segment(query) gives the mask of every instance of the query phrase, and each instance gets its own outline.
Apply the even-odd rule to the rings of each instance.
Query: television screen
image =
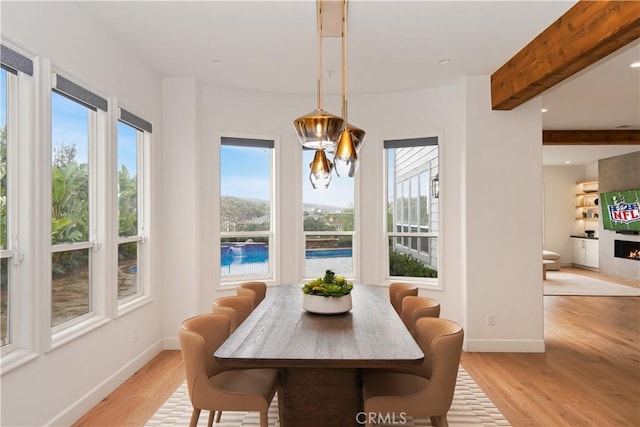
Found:
[[[628,231],[640,231],[640,188],[639,190],[619,191],[600,193],[600,203],[604,229]]]

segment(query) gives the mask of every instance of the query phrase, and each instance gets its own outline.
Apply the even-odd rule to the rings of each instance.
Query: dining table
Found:
[[[331,315],[310,313],[303,309],[303,294],[300,285],[278,285],[269,287],[265,298],[217,350],[213,355],[224,368],[278,368],[280,372],[280,387],[278,391],[279,421],[281,427],[320,426],[355,426],[364,424],[361,372],[366,369],[385,369],[416,366],[422,362],[424,354],[402,322],[390,303],[387,287],[357,284],[352,289],[352,308],[349,312]]]

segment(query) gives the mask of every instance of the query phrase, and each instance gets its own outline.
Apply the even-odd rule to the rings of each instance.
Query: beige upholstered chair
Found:
[[[440,314],[440,305],[438,301],[427,297],[415,296],[406,296],[402,301],[402,309],[400,315],[401,319],[409,331],[413,334],[414,325],[417,320],[422,317],[434,317],[438,318]]]
[[[255,294],[256,298],[254,307],[258,305],[266,296],[267,287],[265,282],[249,282],[241,283],[237,288],[238,295],[240,295],[240,289],[247,289],[252,290]]]
[[[367,373],[363,377],[364,412],[368,413],[395,414],[398,418],[402,412],[415,418],[430,417],[432,425],[440,427],[448,427],[446,415],[451,405],[455,389],[464,333],[462,328],[455,322],[444,319],[424,317],[417,320],[415,327],[416,340],[425,355],[420,375],[406,373],[386,372]]]
[[[251,289],[238,286],[236,289],[236,292],[238,296],[246,297],[250,299],[251,301],[252,307],[252,311],[257,305],[257,297],[256,292]]]
[[[418,289],[416,286],[406,283],[391,283],[389,287],[389,291],[390,301],[396,312],[400,315],[402,308],[402,301],[404,297],[409,296],[418,296]]]
[[[212,313],[223,314],[230,318],[230,333],[232,333],[249,315],[253,309],[252,301],[250,298],[243,296],[230,296],[228,297],[222,297],[214,300],[212,307]]]
[[[243,369],[223,370],[212,355],[227,338],[229,334],[229,317],[219,314],[204,314],[185,320],[179,332],[179,336],[189,395],[193,408],[190,426],[196,427],[201,410],[210,410],[208,426],[212,426],[215,411],[260,411],[260,427],[268,427],[268,409],[278,387],[278,369]]]

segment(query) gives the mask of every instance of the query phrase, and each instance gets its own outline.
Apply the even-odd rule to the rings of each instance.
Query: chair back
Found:
[[[256,309],[254,308],[258,305],[256,292],[251,289],[238,286],[236,289],[237,296],[241,296],[246,297],[250,299],[252,303],[252,309]]]
[[[406,283],[395,282],[397,283],[391,283],[389,287],[389,291],[390,301],[396,312],[400,315],[402,308],[402,301],[404,297],[409,296],[418,296],[418,289],[416,286]]]
[[[196,388],[208,383],[208,378],[224,370],[217,363],[213,354],[228,337],[230,321],[227,316],[220,314],[203,314],[188,319],[182,322],[179,332],[179,337],[183,362],[185,367],[185,374],[191,401],[195,399]]]
[[[257,281],[252,282],[245,282],[240,284],[237,288],[249,289],[255,292],[256,298],[255,303],[255,307],[265,298],[267,289],[266,283]]]
[[[420,375],[430,380],[430,390],[436,393],[429,397],[436,409],[434,413],[445,414],[451,406],[455,389],[458,369],[460,361],[464,332],[461,326],[451,320],[427,317],[422,317],[415,322],[415,339],[425,355],[422,365],[422,371]],[[438,383],[437,387],[432,383]]]
[[[249,315],[252,312],[253,308],[252,302],[250,298],[243,296],[230,296],[226,297],[222,297],[214,300],[212,307],[212,312],[223,314],[227,314],[231,319],[230,332],[233,332]],[[229,310],[233,310],[236,312],[235,316],[231,315]]]
[[[427,297],[413,296],[406,296],[402,301],[402,309],[400,315],[401,319],[409,331],[413,334],[415,322],[422,317],[434,317],[438,318],[440,314],[440,305],[438,301]]]

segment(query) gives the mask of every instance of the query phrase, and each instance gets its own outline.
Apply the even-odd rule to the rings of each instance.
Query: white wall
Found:
[[[465,230],[464,245],[467,316],[465,327],[465,348],[469,351],[544,351],[541,250],[542,246],[542,166],[540,99],[535,99],[511,111],[491,111],[489,77],[467,77],[459,85],[461,102],[465,104],[460,113],[460,124],[464,131],[463,141],[464,175],[464,212]],[[487,315],[495,315],[495,326],[487,326]]]
[[[37,426],[50,424],[61,425],[70,424],[101,400],[109,392],[136,371],[161,350],[161,327],[162,317],[160,288],[155,286],[154,301],[74,340],[46,353],[40,352],[41,344],[36,342],[37,358],[9,372],[3,372],[1,380],[1,426]],[[122,106],[154,124],[153,147],[162,145],[161,112],[161,81],[136,55],[130,54],[126,45],[120,44],[105,31],[96,31],[101,25],[82,13],[82,9],[73,3],[31,2],[2,2],[2,42],[8,43],[26,53],[50,59],[53,66],[104,95],[117,97]],[[160,232],[162,209],[156,201],[162,180],[153,168],[152,220],[150,234],[152,241]],[[155,268],[150,272],[152,283],[160,283],[159,269],[162,263],[159,245],[151,249],[151,263]],[[152,148],[152,168],[160,164],[160,151]],[[30,258],[28,253],[25,262],[28,266]]]
[[[576,182],[585,180],[585,166],[581,165],[573,166],[544,166],[543,171],[544,217],[544,249],[559,253],[561,257],[561,264],[567,266],[571,265],[573,254],[571,235],[584,235],[583,221],[576,221],[576,195],[577,189]]]

